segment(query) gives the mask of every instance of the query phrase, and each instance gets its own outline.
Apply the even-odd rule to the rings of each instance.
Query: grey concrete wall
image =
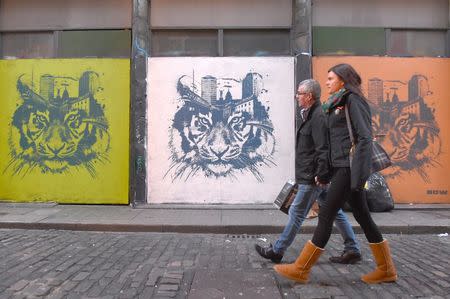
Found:
[[[247,28],[264,27],[290,27],[292,21],[291,16],[292,0],[213,0],[153,0],[151,12],[151,27],[158,27],[171,28],[175,27],[180,28],[186,27],[193,28],[197,27],[220,28],[236,28],[243,27]]]
[[[132,0],[95,0],[95,5],[93,5],[94,1],[88,0],[41,0],[37,1],[27,0],[0,0],[0,31],[25,31],[73,29],[120,28],[131,28],[131,14]]]
[[[449,0],[443,0],[373,0],[313,0],[312,22],[313,26],[345,26],[368,27],[413,28],[447,28],[448,24],[448,20]]]

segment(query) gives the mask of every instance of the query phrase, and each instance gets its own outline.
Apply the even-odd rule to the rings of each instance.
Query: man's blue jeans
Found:
[[[292,243],[296,235],[300,230],[302,224],[316,199],[317,199],[320,207],[326,201],[326,188],[321,187],[314,185],[309,185],[299,184],[297,194],[289,210],[289,219],[287,224],[273,247],[274,253],[283,254]],[[335,220],[335,224],[341,235],[344,240],[344,252],[360,252],[360,248],[350,223],[344,212],[340,209],[337,214]]]

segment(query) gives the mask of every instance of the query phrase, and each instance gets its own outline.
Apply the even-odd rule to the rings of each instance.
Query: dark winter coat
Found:
[[[296,182],[300,184],[315,184],[315,176],[318,176],[319,181],[323,183],[328,183],[330,179],[330,172],[328,156],[329,146],[328,148],[327,129],[324,112],[323,113],[319,102],[316,102],[308,111],[305,122],[303,121],[297,130],[296,139]]]
[[[371,115],[370,108],[367,102],[357,94],[349,92],[342,97],[341,101],[326,114],[328,129],[329,129],[330,161],[332,167],[350,167],[349,154],[351,146],[351,142],[345,116],[344,105],[347,103],[356,146],[352,162],[351,173],[351,190],[360,190],[364,187],[365,183],[370,175],[370,171],[372,147],[372,138]]]

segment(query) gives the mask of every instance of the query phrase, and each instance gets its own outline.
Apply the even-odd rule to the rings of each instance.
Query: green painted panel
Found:
[[[85,30],[83,31],[64,31],[59,34],[57,57],[71,58],[80,57],[104,57],[129,58],[131,51],[131,30]]]
[[[384,28],[365,28],[343,27],[323,27],[315,26],[313,29],[313,55],[377,55],[384,56],[386,53],[386,49],[385,32]]]

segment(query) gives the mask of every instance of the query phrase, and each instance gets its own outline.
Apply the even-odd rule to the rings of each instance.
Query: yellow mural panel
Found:
[[[0,200],[20,202],[48,201],[65,203],[112,204],[128,204],[129,134],[129,77],[130,65],[127,59],[31,59],[29,60],[0,60],[0,102],[1,106],[0,123]]]
[[[382,171],[393,195],[395,202],[402,203],[450,203],[450,181],[448,177],[450,162],[450,91],[449,87],[450,77],[450,58],[404,58],[382,57],[313,57],[313,76],[321,83],[322,89],[326,91],[325,86],[328,70],[333,66],[340,63],[349,63],[359,72],[362,78],[362,87],[372,109],[372,122],[374,133],[385,136],[377,139],[386,150],[392,159],[393,166]]]

